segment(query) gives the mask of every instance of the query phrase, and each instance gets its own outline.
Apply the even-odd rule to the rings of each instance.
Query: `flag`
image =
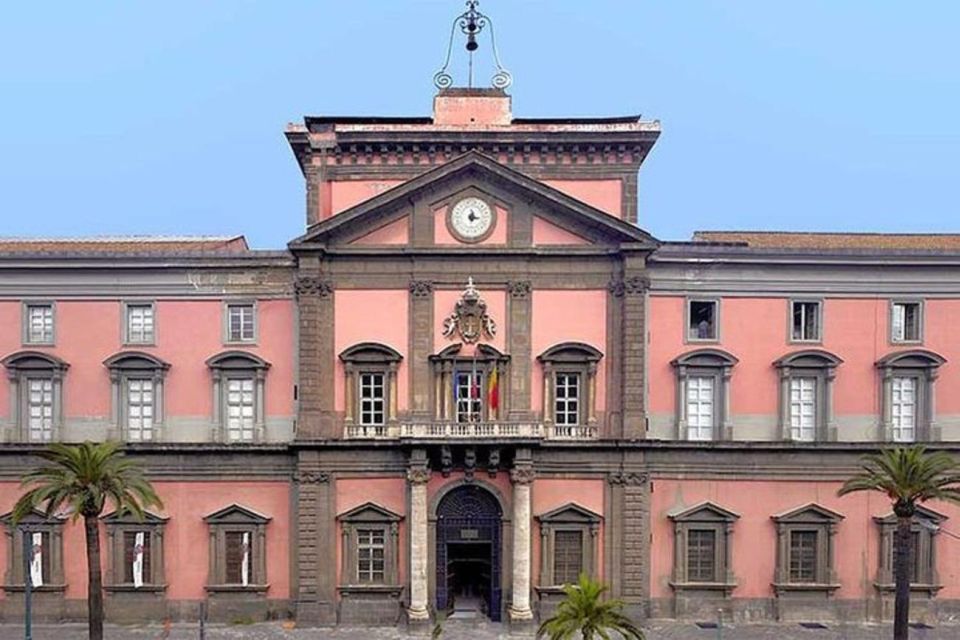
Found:
[[[43,534],[35,531],[32,535],[30,574],[31,585],[35,587],[43,586],[43,549],[42,538]]]
[[[143,586],[143,566],[144,544],[144,532],[137,532],[135,536],[134,551],[132,565],[133,583],[135,588],[139,588]]]
[[[499,398],[498,375],[498,370],[495,364],[488,378],[488,402],[489,408],[496,412],[499,408]]]
[[[249,580],[250,545],[250,536],[249,532],[244,532],[242,535],[242,548],[243,552],[241,568],[241,578],[243,586],[248,586]]]

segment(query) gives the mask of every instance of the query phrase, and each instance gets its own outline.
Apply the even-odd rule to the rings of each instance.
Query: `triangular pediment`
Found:
[[[143,519],[138,519],[133,513],[128,511],[123,513],[116,511],[111,512],[101,517],[104,522],[108,524],[133,524],[156,525],[165,524],[170,518],[166,516],[161,516],[152,512],[144,510]]]
[[[719,506],[711,502],[704,502],[673,512],[667,517],[676,522],[731,522],[740,518],[739,514]]]
[[[565,523],[594,524],[600,522],[601,516],[575,503],[571,502],[543,514],[538,515],[537,519],[542,522],[555,523]]]
[[[655,238],[634,225],[594,207],[538,180],[508,167],[476,151],[471,151],[311,226],[306,234],[290,242],[289,246],[294,252],[322,248],[348,247],[357,251],[372,247],[403,250],[409,247],[452,244],[445,228],[438,224],[440,211],[446,211],[450,203],[461,197],[476,196],[488,202],[493,211],[495,232],[481,242],[463,242],[462,247],[475,250],[495,250],[499,247],[600,246],[607,248],[624,245],[636,249],[654,249],[659,243]]]
[[[938,525],[946,521],[949,518],[943,514],[921,505],[916,505],[915,510],[914,520],[924,520],[932,523]],[[899,518],[892,512],[884,516],[878,516],[873,519],[882,524],[896,524]]]
[[[812,503],[772,516],[772,519],[777,522],[790,523],[836,523],[843,519],[843,515],[815,503]]]
[[[233,504],[208,515],[204,519],[205,523],[228,524],[237,523],[248,524],[252,523],[259,524],[265,524],[271,520],[271,518],[246,507],[237,504]]]
[[[337,519],[341,521],[350,522],[397,522],[403,517],[373,502],[367,502],[339,515]]]
[[[34,508],[25,516],[21,519],[20,524],[58,524],[63,522],[66,518],[61,515],[54,515],[48,518],[42,510]],[[12,523],[13,511],[0,515],[0,522],[9,527]]]

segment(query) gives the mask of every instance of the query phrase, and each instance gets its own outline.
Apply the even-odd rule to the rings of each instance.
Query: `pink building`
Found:
[[[892,518],[883,496],[835,496],[861,455],[887,443],[918,442],[956,452],[960,440],[959,349],[951,330],[960,314],[960,236],[702,232],[690,242],[661,242],[645,231],[637,206],[637,174],[661,132],[659,123],[634,117],[545,119],[513,117],[510,97],[501,89],[450,89],[440,73],[432,117],[309,117],[285,131],[307,189],[306,229],[282,251],[251,251],[242,238],[135,238],[0,242],[0,461],[0,513],[7,513],[20,494],[19,479],[45,442],[119,439],[145,464],[166,505],[143,522],[104,517],[104,564],[111,620],[194,619],[205,600],[214,619],[293,617],[301,624],[424,622],[457,607],[522,625],[552,611],[564,585],[583,572],[605,581],[637,616],[743,620],[876,620],[890,617]],[[916,523],[913,573],[914,617],[933,622],[960,610],[960,542],[938,533],[960,527],[958,508],[931,502]],[[76,524],[38,515],[29,522],[39,615],[70,620],[85,613],[83,533]],[[4,518],[0,620],[21,616],[24,589],[23,538]]]

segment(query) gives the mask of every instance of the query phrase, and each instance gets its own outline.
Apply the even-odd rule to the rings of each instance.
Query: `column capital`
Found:
[[[607,479],[608,483],[612,485],[639,486],[646,485],[649,479],[649,474],[645,473],[626,472],[619,471],[608,474]]]
[[[535,478],[536,473],[532,466],[532,465],[515,466],[510,473],[511,480],[514,484],[523,485],[528,485],[532,483]]]
[[[413,298],[426,298],[432,295],[434,287],[433,282],[428,280],[414,280],[409,283],[409,290]]]
[[[428,464],[424,463],[410,465],[407,471],[407,480],[412,484],[418,485],[421,484],[425,484],[429,481],[431,473]]]
[[[295,279],[294,287],[296,295],[299,298],[314,296],[322,298],[326,298],[331,296],[333,292],[333,285],[329,280],[314,276],[300,276]]]

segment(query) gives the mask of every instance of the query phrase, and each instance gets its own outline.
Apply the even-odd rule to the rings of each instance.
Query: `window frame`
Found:
[[[925,300],[921,298],[894,298],[889,300],[888,317],[888,342],[891,346],[906,345],[920,345],[924,343],[925,333],[925,323],[926,317]],[[918,307],[918,315],[919,315],[917,331],[918,335],[916,339],[897,339],[894,335],[894,317],[896,305],[904,305],[907,304],[916,304]]]
[[[687,399],[688,391],[688,379],[696,377],[706,377],[713,378],[713,441],[728,440],[733,439],[733,422],[729,411],[730,403],[730,389],[733,369],[739,361],[736,357],[722,350],[710,348],[704,348],[687,352],[671,361],[671,365],[674,369],[676,382],[675,413],[676,436],[678,440],[690,441],[687,419],[688,407]]]
[[[216,441],[231,444],[235,443],[239,444],[264,441],[266,434],[265,401],[266,397],[265,384],[267,374],[271,364],[254,354],[244,351],[231,350],[219,353],[206,361],[212,377],[213,408],[212,427]],[[229,386],[227,382],[232,379],[253,379],[254,422],[252,440],[230,440],[228,429],[228,402]]]
[[[684,344],[702,344],[717,343],[721,342],[721,298],[717,297],[686,297],[684,305],[684,324],[683,328],[684,336]],[[691,307],[693,303],[712,303],[714,306],[714,333],[713,337],[707,338],[691,337],[691,328],[692,312]]]
[[[787,333],[788,338],[787,342],[791,344],[822,344],[824,337],[824,300],[821,298],[791,298],[788,302]],[[817,308],[816,310],[817,336],[809,339],[805,338],[797,338],[794,333],[794,318],[795,304],[815,304]]]
[[[785,592],[796,591],[831,593],[840,587],[835,564],[835,537],[839,523],[844,519],[843,515],[816,504],[812,503],[771,517],[776,527],[777,535],[776,560],[773,586],[778,597]],[[816,532],[816,558],[815,579],[811,582],[794,581],[791,577],[790,561],[791,557],[791,537],[794,532]]]
[[[204,517],[209,533],[208,574],[207,583],[205,587],[208,592],[265,592],[268,588],[267,545],[266,528],[273,519],[236,503]],[[226,582],[226,533],[250,533],[250,575],[247,585]]]
[[[941,429],[937,422],[936,405],[936,382],[939,376],[939,368],[948,361],[942,356],[932,351],[918,349],[891,352],[879,360],[875,364],[879,374],[881,402],[878,439],[882,442],[894,442],[893,437],[892,403],[893,397],[893,379],[899,377],[912,377],[917,380],[915,416],[915,442],[919,443],[940,441],[941,437]]]
[[[404,517],[372,502],[367,502],[336,516],[340,525],[341,545],[341,567],[339,588],[341,592],[359,592],[386,589],[402,589],[399,579],[399,526]],[[359,570],[360,531],[373,531],[382,533],[384,544],[384,559],[383,581],[361,581]]]
[[[137,351],[121,351],[106,359],[103,364],[109,371],[111,383],[111,416],[112,430],[111,437],[131,442],[158,442],[163,440],[165,377],[170,368],[170,364],[148,353]],[[153,411],[152,438],[148,440],[132,440],[129,436],[129,384],[130,380],[150,380],[153,384]]]
[[[49,442],[56,442],[60,440],[64,422],[63,389],[63,379],[70,365],[52,354],[35,351],[19,351],[6,357],[0,362],[7,370],[10,387],[11,407],[11,421],[14,431],[15,439],[20,442],[47,442],[43,440],[37,441],[30,439],[29,413],[29,381],[33,379],[47,379],[51,380],[52,402],[52,422]]]
[[[6,537],[7,562],[3,589],[8,593],[24,592],[25,588],[25,578],[23,568],[23,532],[25,528],[32,532],[37,532],[47,535],[50,553],[48,557],[49,575],[50,580],[42,586],[32,586],[32,591],[62,593],[66,590],[66,584],[63,557],[63,531],[65,518],[55,516],[48,518],[40,511],[35,509],[26,515],[15,528],[12,523],[12,511],[0,517],[0,521],[4,526]]]
[[[158,310],[156,302],[152,300],[122,300],[121,325],[122,344],[126,347],[153,346],[157,345],[158,333]],[[153,326],[150,340],[137,341],[131,340],[130,325],[130,310],[135,307],[148,307],[151,309]]]
[[[735,522],[741,518],[739,514],[708,501],[700,503],[668,515],[674,526],[674,557],[670,585],[678,594],[684,592],[686,596],[694,597],[698,591],[721,591],[726,597],[737,587],[737,581],[733,572],[732,553],[732,538]],[[714,565],[715,569],[713,581],[700,581],[691,579],[688,566],[689,554],[689,534],[693,531],[712,531],[714,535]]]
[[[431,403],[436,421],[446,423],[457,424],[457,409],[454,402],[455,374],[462,371],[472,371],[475,367],[481,378],[481,401],[482,407],[481,422],[497,422],[509,415],[510,391],[509,370],[510,356],[503,354],[489,344],[477,344],[475,353],[469,357],[459,355],[462,345],[458,343],[449,346],[438,353],[428,357],[433,370],[433,384],[431,390]],[[488,381],[495,368],[498,376],[498,408],[490,407]]]
[[[931,509],[918,505],[911,526],[911,532],[918,535],[918,548],[915,553],[917,560],[916,568],[920,579],[915,582],[911,579],[910,590],[914,592],[925,592],[932,597],[943,587],[937,568],[937,536],[943,523],[947,520],[946,516]],[[879,529],[880,539],[878,565],[874,586],[879,593],[895,591],[894,569],[894,542],[899,519],[893,512],[884,516],[877,516],[873,518]],[[934,524],[932,528],[920,524],[921,519]]]
[[[57,309],[57,304],[54,300],[39,299],[35,300],[25,300],[22,302],[21,321],[21,342],[24,347],[35,346],[45,346],[47,347],[56,346],[58,318]],[[34,341],[30,339],[30,309],[33,307],[49,307],[51,311],[51,335],[49,340],[42,340]]]
[[[349,438],[369,438],[388,437],[394,432],[398,419],[398,371],[403,358],[402,354],[388,345],[372,342],[364,342],[353,345],[340,353],[339,358],[343,365],[344,375],[344,420],[345,436]],[[384,377],[383,423],[378,425],[366,425],[362,423],[362,376],[368,374],[380,374]]]
[[[599,568],[599,534],[604,517],[572,502],[537,516],[540,532],[540,575],[539,588],[559,592],[563,585],[557,583],[555,576],[556,547],[555,542],[557,532],[578,532],[581,536],[582,548],[581,571],[591,578],[595,578]]]
[[[259,344],[259,307],[257,299],[239,299],[224,301],[222,309],[222,338],[223,344],[227,346],[233,345],[240,346],[238,345],[250,346]],[[252,335],[251,339],[233,339],[231,334],[230,319],[230,313],[232,307],[252,307]]]
[[[792,437],[791,420],[791,381],[798,378],[816,378],[815,398],[816,410],[815,436],[813,442],[835,441],[837,437],[837,430],[833,408],[833,389],[837,369],[844,361],[832,353],[818,349],[808,349],[789,353],[773,363],[778,370],[780,379],[779,407],[778,416],[781,439],[785,441],[810,443],[811,441],[797,441]]]
[[[564,342],[552,346],[539,355],[537,359],[540,364],[543,378],[543,387],[541,415],[550,437],[565,439],[592,439],[598,437],[597,396],[597,374],[603,354],[600,350],[589,344],[578,342]],[[558,374],[575,374],[579,375],[578,423],[574,425],[559,425],[556,421],[556,395]]]
[[[157,592],[166,590],[164,562],[164,530],[169,519],[146,510],[142,522],[130,513],[121,514],[115,511],[102,517],[107,537],[106,551],[107,563],[104,588],[108,591]],[[136,587],[125,579],[126,564],[124,538],[125,534],[142,532],[149,536],[150,564],[149,575],[145,574],[142,587]]]

